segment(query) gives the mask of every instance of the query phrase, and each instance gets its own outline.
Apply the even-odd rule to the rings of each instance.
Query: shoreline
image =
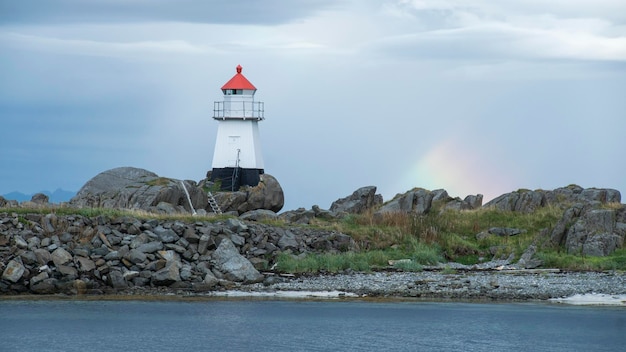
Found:
[[[554,304],[626,306],[626,272],[561,272],[523,273],[487,271],[468,271],[456,273],[447,273],[431,271],[417,272],[387,272],[326,274],[286,277],[269,273],[268,278],[262,283],[234,285],[211,291],[197,291],[185,288],[162,287],[158,288],[138,288],[104,292],[89,292],[73,295],[64,294],[42,295],[25,294],[0,296],[0,301],[19,300],[106,300],[173,301],[234,300],[328,300],[397,301],[491,303],[550,303]]]

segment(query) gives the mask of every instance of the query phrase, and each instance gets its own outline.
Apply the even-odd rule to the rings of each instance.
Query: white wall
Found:
[[[264,169],[264,165],[261,150],[260,133],[259,135],[258,121],[254,120],[216,120],[219,122],[213,159],[212,168],[236,167],[237,149],[239,149],[239,167],[243,168],[260,169]]]

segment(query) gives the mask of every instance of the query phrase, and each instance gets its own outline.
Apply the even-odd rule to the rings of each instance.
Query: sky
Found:
[[[169,178],[202,180],[211,166],[218,123],[213,118],[213,102],[222,100],[221,86],[235,74],[235,66],[243,65],[243,74],[258,88],[255,99],[265,103],[265,120],[259,123],[266,172],[277,178],[285,193],[285,211],[315,205],[328,209],[332,202],[364,186],[375,185],[385,201],[412,188],[446,189],[452,197],[483,193],[485,201],[518,189],[552,189],[569,185],[618,189],[626,198],[626,3],[622,0],[496,0],[233,0],[229,1],[169,0],[0,0],[0,194],[16,191],[29,193],[60,188],[76,192],[97,173],[120,166],[140,167]]]

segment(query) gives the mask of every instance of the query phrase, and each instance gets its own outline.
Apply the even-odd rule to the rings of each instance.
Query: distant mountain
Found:
[[[48,195],[50,203],[55,203],[68,202],[72,197],[76,195],[76,192],[71,191],[67,191],[59,188],[53,192],[47,191],[36,192],[41,193]],[[25,201],[29,201],[34,194],[26,194],[16,191],[14,191],[9,193],[1,195],[8,200],[16,200],[20,202]]]

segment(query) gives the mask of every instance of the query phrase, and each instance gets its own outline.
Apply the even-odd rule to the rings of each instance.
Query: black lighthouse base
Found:
[[[213,168],[211,174],[210,181],[215,182],[221,182],[220,191],[238,191],[241,186],[257,186],[260,181],[260,176],[264,173],[263,169],[228,168],[227,168]]]

